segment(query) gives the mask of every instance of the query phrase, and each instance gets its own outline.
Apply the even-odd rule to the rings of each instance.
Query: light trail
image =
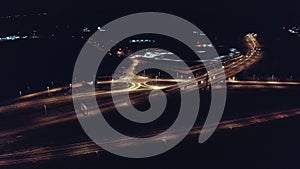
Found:
[[[0,106],[0,115],[21,114],[23,118],[32,118],[23,125],[17,125],[11,124],[11,126],[5,127],[0,130],[0,147],[6,150],[9,142],[11,146],[32,138],[26,137],[26,132],[42,129],[46,127],[58,124],[77,120],[77,117],[73,109],[68,111],[58,111],[56,108],[54,112],[44,117],[43,105],[51,106],[69,104],[73,103],[71,95],[63,96],[54,96],[43,98],[36,100],[29,100],[38,96],[54,92],[59,92],[67,87],[61,87],[24,96],[12,101],[7,105]],[[95,82],[100,85],[123,84],[127,84],[126,87],[110,91],[99,91],[88,93],[81,93],[73,96],[76,97],[85,97],[95,95],[97,99],[105,100],[113,93],[122,95],[122,94],[130,92],[136,93],[130,100],[136,103],[142,103],[148,96],[148,92],[154,89],[163,89],[168,92],[171,92],[178,89],[178,86],[183,86],[187,88],[181,92],[187,92],[190,90],[197,90],[206,86],[207,74],[200,75],[196,77],[197,85],[191,80],[187,79],[153,79],[148,77],[136,76],[134,74],[135,67],[140,63],[137,59],[132,66],[126,70],[126,75],[119,79]],[[25,147],[17,150],[1,152],[0,159],[0,166],[5,166],[55,159],[77,156],[94,153],[97,154],[102,151],[100,148],[91,141],[55,146]],[[246,42],[250,48],[247,54],[229,58],[221,59],[226,77],[231,77],[259,61],[263,56],[261,52],[256,50],[259,45],[254,36],[250,34],[245,38],[249,38]],[[260,123],[264,123],[279,119],[288,118],[300,115],[300,109],[295,109],[286,111],[235,119],[224,121],[220,123],[218,130],[230,129],[244,127]],[[126,100],[121,98],[115,103],[110,100],[101,104],[101,113],[109,113],[116,106],[126,106]],[[258,82],[250,81],[246,82],[236,81],[229,81],[232,83],[271,85],[299,85],[299,82]],[[180,130],[173,133],[168,133],[159,139],[154,141],[166,143],[182,134]],[[137,145],[132,140],[117,139],[112,141],[118,144],[117,148]],[[211,80],[220,81],[220,71],[214,70],[209,73],[216,78],[208,79],[208,85]],[[208,132],[201,130],[203,125],[197,125],[191,130],[190,135],[198,134],[202,132]],[[97,107],[90,107],[88,117],[95,116]],[[191,72],[195,72],[204,68],[203,64],[193,66]],[[72,84],[72,87],[83,87],[82,83]],[[99,140],[104,144],[110,144],[111,141]],[[147,136],[154,135],[162,131],[155,131]],[[207,65],[214,66],[214,62],[212,61]],[[128,82],[128,78],[133,78],[132,82]],[[83,115],[78,118],[86,118]],[[167,83],[162,86],[161,83]],[[154,83],[152,82],[158,82],[159,84]],[[24,111],[29,109],[29,112]]]
[[[133,79],[135,68],[138,65],[139,61],[135,61],[126,71],[130,76],[123,76],[117,80],[101,81],[97,81],[97,84],[117,84],[119,83],[128,84],[129,87],[118,89],[111,91],[101,91],[86,93],[75,94],[73,97],[83,97],[95,96],[100,99],[104,99],[112,94],[112,93],[121,95],[130,92],[138,92],[145,91],[144,94],[137,94],[130,99],[136,103],[143,102],[148,96],[146,91],[150,91],[159,89],[163,89],[168,92],[171,92],[178,89],[179,86],[185,86],[186,90],[182,90],[182,92],[187,92],[190,90],[196,90],[205,87],[207,84],[203,82],[208,78],[206,74],[196,77],[197,85],[192,80],[186,79],[152,79],[147,77],[135,76]],[[72,97],[69,95],[65,96],[53,96],[36,100],[27,100],[0,107],[0,114],[23,110],[36,111],[36,108],[32,110],[32,107],[40,107],[35,115],[38,116],[45,114],[43,111],[43,106],[46,105],[49,107],[59,104],[63,104],[72,103]],[[64,112],[64,115],[51,114],[58,117],[52,119],[48,117],[43,120],[43,117],[38,118],[34,123],[28,123],[29,127],[25,127],[18,129],[11,128],[3,133],[0,133],[0,136],[5,137],[19,134],[41,127],[43,127],[72,120],[77,120],[77,116],[65,116],[65,114],[72,114],[69,112]],[[251,50],[248,53],[247,57],[239,56],[238,58],[231,58],[235,61],[234,65],[230,64],[224,65],[225,74],[230,77],[243,70],[255,62],[263,56],[255,51]],[[122,99],[118,99],[118,103],[114,103],[111,101],[101,103],[103,113],[109,112],[116,106],[126,106],[126,100]],[[19,100],[32,98],[36,96],[62,90],[64,88],[57,88],[49,90],[20,97]],[[94,116],[96,111],[94,110],[99,107],[89,107],[89,116]],[[218,81],[219,71],[211,72],[214,77],[218,77],[214,80]],[[169,85],[157,85],[157,82],[169,82]],[[79,82],[78,84],[73,84],[72,87],[82,87]],[[128,78],[133,78],[131,82],[128,82]],[[150,85],[151,81],[156,83]],[[32,112],[27,114],[32,115]],[[224,61],[228,63],[228,60]],[[246,37],[251,37],[251,35]]]
[[[7,166],[19,164],[36,162],[41,161],[64,158],[68,157],[72,157],[90,154],[98,155],[100,153],[104,150],[91,141],[69,144],[58,146],[52,146],[34,147],[28,148],[13,152],[5,153],[0,155],[0,166]],[[270,114],[259,115],[248,117],[230,120],[223,121],[218,125],[217,131],[224,130],[246,127],[248,126],[265,123],[276,120],[282,119],[289,118],[300,115],[300,108],[285,111],[269,113]],[[117,145],[116,149],[124,147],[132,147],[141,146],[135,143],[130,139],[116,139],[112,141],[100,141],[101,144],[111,144],[112,142]],[[156,142],[167,142],[172,140],[178,137],[182,134],[180,130],[178,130],[171,133],[167,133],[163,135],[158,139],[151,141]],[[197,135],[204,132],[209,132],[209,127],[206,131],[202,130],[203,125],[196,125],[191,131],[188,135]],[[159,133],[162,131],[157,131],[142,137],[150,137]]]

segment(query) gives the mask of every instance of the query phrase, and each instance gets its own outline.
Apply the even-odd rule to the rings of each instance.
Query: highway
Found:
[[[65,89],[85,87],[81,83],[56,88],[49,90],[22,96],[0,106],[0,122],[1,126],[0,133],[0,166],[9,166],[17,164],[30,163],[34,162],[92,154],[99,155],[103,150],[93,142],[88,140],[70,143],[31,145],[21,143],[27,143],[33,140],[29,133],[46,130],[50,127],[65,123],[74,122],[78,120],[72,104],[72,96],[69,94],[62,94]],[[116,89],[112,91],[103,89],[98,90],[94,93],[79,93],[73,97],[83,97],[92,95],[96,96],[97,100],[101,100],[101,113],[110,113],[115,107],[122,106],[126,106],[127,98],[121,99],[114,103],[109,99],[112,93],[122,96],[124,94],[130,92],[133,94],[130,100],[136,104],[142,104],[148,96],[149,91],[161,89],[168,93],[178,90],[178,86],[181,86],[181,92],[187,92],[204,88],[213,80],[219,82],[222,77],[220,71],[211,71],[211,79],[207,80],[207,73],[196,76],[197,85],[188,78],[169,79],[161,78],[156,79],[145,76],[136,76],[132,81],[128,82],[125,77],[119,79],[100,81],[96,81],[97,85],[103,86],[108,85],[119,85],[124,87]],[[263,53],[259,50],[260,46],[256,39],[256,34],[248,34],[245,38],[248,51],[245,55],[238,55],[228,58],[221,59],[225,73],[227,79],[233,76],[248,68],[262,59]],[[230,130],[247,126],[285,118],[289,118],[300,115],[300,108],[298,108],[277,112],[272,112],[265,114],[222,121],[219,125],[218,130]],[[267,88],[271,85],[289,85],[300,86],[300,82],[286,82],[240,81],[232,80],[226,83],[231,84],[244,86],[259,85],[263,88]],[[182,134],[180,130],[173,133],[168,133],[157,140],[152,141],[167,143]],[[116,148],[126,146],[138,146],[131,140],[117,139],[112,141],[118,145]],[[180,70],[181,73],[194,73],[205,68],[202,63],[192,67],[191,70]],[[191,130],[189,135],[197,135],[202,132],[209,132],[202,130],[202,125],[198,124]],[[96,115],[95,110],[99,107],[89,107],[88,117]],[[152,131],[154,132],[140,137],[147,137],[162,132],[160,131]],[[104,140],[98,140],[103,144],[110,144],[111,142]],[[139,64],[139,59],[132,65],[135,66]],[[214,66],[213,60],[207,65]],[[14,119],[27,119],[20,121],[14,121]],[[80,118],[85,118],[84,113]],[[42,96],[50,95],[46,97]]]
[[[57,146],[52,146],[34,147],[22,149],[17,151],[13,151],[8,153],[4,153],[0,155],[0,166],[8,166],[18,164],[26,163],[30,163],[40,161],[70,157],[83,155],[92,154],[99,156],[103,150],[92,141],[87,141],[83,142]],[[285,118],[289,118],[300,115],[300,108],[298,109],[293,109],[285,111],[253,116],[249,117],[223,121],[219,125],[218,130],[231,130],[237,128],[247,127],[248,126],[257,124],[264,123]],[[166,144],[173,139],[181,135],[181,131],[177,131],[175,132],[166,134],[161,136],[160,139],[152,140],[154,142],[165,142]],[[115,148],[127,146],[131,147],[139,146],[131,140],[117,139],[112,142],[118,146]],[[203,132],[209,132],[206,130],[202,130],[203,126],[199,125],[194,127],[188,135],[197,135]],[[148,135],[142,137],[149,137],[156,134],[162,131],[157,131]],[[111,142],[103,141],[99,142],[102,144],[110,144]]]

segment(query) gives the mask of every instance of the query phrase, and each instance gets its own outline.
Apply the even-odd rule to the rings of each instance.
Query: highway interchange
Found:
[[[72,106],[72,98],[71,94],[61,94],[63,91],[72,88],[80,88],[85,86],[81,83],[62,87],[22,96],[0,105],[0,121],[1,125],[0,136],[0,166],[9,166],[17,164],[29,163],[48,160],[92,154],[99,155],[103,150],[92,141],[88,140],[70,143],[61,144],[48,144],[33,145],[21,144],[34,139],[30,137],[31,132],[47,130],[49,127],[78,120],[76,115]],[[212,70],[210,79],[207,78],[207,73],[196,76],[196,84],[192,82],[189,78],[168,79],[164,78],[153,78],[145,76],[138,76],[129,82],[124,79],[104,80],[95,82],[101,86],[105,85],[118,84],[125,87],[113,90],[98,90],[94,93],[80,93],[72,97],[81,97],[93,94],[101,101],[101,109],[102,113],[108,113],[116,106],[126,106],[126,100],[121,100],[117,104],[108,99],[112,93],[121,95],[128,92],[136,93],[130,100],[136,104],[143,103],[148,94],[147,92],[154,90],[163,90],[169,93],[178,90],[179,83],[183,92],[187,92],[206,88],[210,80],[218,80],[220,72]],[[232,57],[221,59],[226,78],[232,77],[242,71],[261,60],[263,56],[255,34],[248,34],[245,38],[249,51],[244,55],[236,55]],[[245,117],[222,121],[219,125],[218,130],[230,130],[247,126],[300,115],[300,109],[293,109],[248,117]],[[283,86],[287,85],[300,86],[299,82],[276,82],[250,81],[246,82],[234,80],[228,80],[227,84],[250,85],[256,85],[263,88],[268,85]],[[160,139],[154,141],[167,143],[171,140],[181,135],[181,131],[175,131],[177,132],[164,134]],[[130,140],[117,140],[113,141],[120,147],[127,146],[137,146]],[[190,131],[189,135],[197,135],[202,132],[209,132],[202,130],[203,125],[197,125]],[[191,72],[194,73],[205,68],[202,63],[191,68]],[[98,107],[89,108],[89,113],[82,115],[82,118],[95,115],[93,110]],[[10,123],[6,120],[16,118],[28,119],[21,122],[12,120]],[[149,137],[162,131],[154,131],[153,133],[144,135],[143,137]],[[101,144],[109,144],[104,139]],[[213,62],[207,65],[214,66]],[[138,58],[135,62],[139,62]]]

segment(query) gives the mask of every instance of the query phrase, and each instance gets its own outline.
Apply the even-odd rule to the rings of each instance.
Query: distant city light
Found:
[[[39,37],[35,35],[29,36],[19,36],[14,35],[10,36],[0,37],[0,42],[13,41],[23,39],[34,39],[39,38]]]
[[[155,40],[145,39],[133,39],[128,41],[131,43],[155,43]]]
[[[211,44],[198,44],[195,46],[201,48],[202,47],[207,48],[205,47],[210,47],[210,48],[214,46]]]
[[[100,27],[96,28],[100,31],[104,32],[102,31],[106,31],[104,30]]]
[[[88,33],[92,31],[88,28],[86,27],[85,27],[83,28],[83,32]]]
[[[238,50],[234,48],[230,48],[229,51],[232,52],[236,52]]]

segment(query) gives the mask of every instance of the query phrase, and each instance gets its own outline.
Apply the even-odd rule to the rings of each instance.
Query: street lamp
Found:
[[[45,103],[44,106],[43,105],[45,113],[47,113],[47,107]]]
[[[167,145],[167,140],[164,138],[162,138],[163,143]]]
[[[27,86],[27,90],[30,94],[31,91],[30,86]]]

